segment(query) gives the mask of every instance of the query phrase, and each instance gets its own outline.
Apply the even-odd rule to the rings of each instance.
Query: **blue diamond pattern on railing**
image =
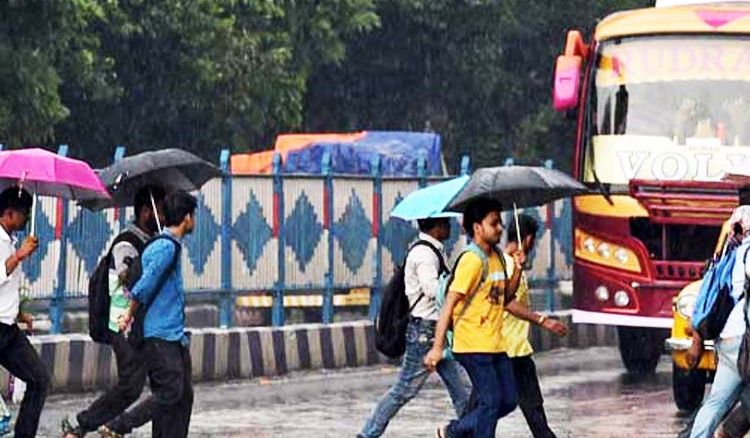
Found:
[[[286,243],[294,252],[301,271],[304,272],[306,267],[313,257],[316,249],[321,239],[323,231],[323,227],[319,221],[314,208],[304,190],[296,201],[294,208],[284,224],[284,235]]]
[[[369,242],[372,235],[372,225],[363,208],[360,200],[353,189],[350,198],[342,217],[334,225],[334,230],[335,236],[343,253],[343,261],[352,272],[357,272],[363,264]]]
[[[250,192],[250,198],[245,209],[238,217],[231,231],[233,239],[237,244],[251,275],[255,271],[258,261],[261,257],[265,246],[272,237],[272,230],[263,215],[263,210],[254,193]]]
[[[43,210],[41,202],[37,202],[35,207],[36,213],[36,226],[35,234],[39,240],[40,244],[37,250],[26,262],[22,263],[22,269],[24,274],[29,281],[34,282],[40,278],[41,274],[41,266],[48,253],[49,246],[55,238],[55,229],[50,223],[49,218]],[[18,232],[16,237],[20,243],[25,239],[28,233],[26,229],[22,232]],[[30,226],[30,223],[26,225]]]
[[[185,244],[188,250],[188,257],[196,274],[201,276],[204,272],[207,261],[213,250],[221,230],[212,212],[205,203],[203,193],[199,193],[197,197],[197,206],[195,214],[195,228],[192,234],[186,237]]]
[[[391,255],[391,260],[394,265],[399,265],[404,262],[406,250],[410,242],[414,240],[418,234],[417,229],[412,226],[410,222],[394,217],[390,217],[383,227],[382,236],[383,245],[387,248]],[[399,194],[394,203],[395,206],[404,198]]]
[[[79,213],[72,222],[70,222],[66,230],[68,239],[77,255],[84,261],[84,265],[87,273],[92,273],[113,233],[104,214],[100,212],[95,212],[85,209],[80,209]]]

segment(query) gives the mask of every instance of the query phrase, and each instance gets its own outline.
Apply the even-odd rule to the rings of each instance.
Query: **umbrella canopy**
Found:
[[[189,152],[179,149],[164,149],[159,151],[147,152],[124,158],[111,166],[98,170],[99,176],[110,191],[112,196],[110,200],[100,201],[82,202],[81,205],[92,210],[99,210],[104,208],[132,206],[137,191],[144,187],[152,185],[161,187],[167,192],[173,192],[178,190],[191,191],[197,190],[210,179],[219,177],[223,174],[218,167]]]
[[[565,173],[555,170],[542,167],[518,166],[503,166],[505,167],[482,168],[475,171],[464,188],[452,201],[449,206],[450,211],[463,212],[471,201],[480,198],[490,198],[497,199],[506,207],[511,208],[514,204],[519,208],[542,205],[558,199],[587,193],[588,189]]]
[[[6,188],[13,185],[20,185],[36,195],[57,197],[80,200],[106,200],[110,197],[105,187],[97,175],[86,162],[66,157],[38,148],[25,149],[4,151],[0,152],[0,188]]]
[[[391,212],[391,217],[397,217],[406,220],[413,220],[434,217],[438,217],[457,216],[457,214],[445,211],[450,203],[455,197],[466,185],[471,178],[468,176],[463,176],[417,190],[411,193],[400,202]]]

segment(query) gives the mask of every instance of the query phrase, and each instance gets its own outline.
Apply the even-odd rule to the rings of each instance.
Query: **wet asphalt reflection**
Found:
[[[379,398],[396,379],[398,368],[386,366],[361,369],[300,373],[278,379],[197,385],[195,402],[190,437],[288,437],[293,438],[354,437]],[[671,364],[667,356],[663,356],[656,373],[650,376],[630,376],[623,370],[617,349],[601,347],[584,350],[563,350],[538,354],[536,358],[549,423],[559,437],[675,437],[686,424],[686,416],[678,412],[672,399]],[[404,407],[389,425],[385,437],[433,437],[436,426],[450,419],[451,413],[450,401],[439,380],[433,375],[418,397]],[[83,407],[93,399],[91,394],[74,396],[55,395],[50,397],[43,415],[40,436],[59,437],[59,422],[62,417]],[[531,436],[521,413],[518,409],[498,423],[497,437],[526,437]],[[145,437],[150,435],[150,427],[143,427],[132,436]]]

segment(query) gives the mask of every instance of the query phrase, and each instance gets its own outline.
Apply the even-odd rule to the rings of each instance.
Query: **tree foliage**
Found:
[[[73,154],[100,165],[108,163],[115,144],[127,145],[130,152],[160,147],[184,147],[215,161],[220,147],[241,151],[267,149],[277,133],[294,130],[329,131],[372,129],[433,130],[443,135],[446,156],[453,165],[467,152],[479,166],[496,164],[509,155],[525,161],[554,158],[559,166],[568,167],[574,126],[552,110],[549,97],[553,62],[562,47],[567,29],[578,28],[589,34],[599,19],[616,10],[651,5],[647,0],[566,0],[322,0],[9,0],[0,3],[0,108],[0,141],[14,145],[69,143]]]

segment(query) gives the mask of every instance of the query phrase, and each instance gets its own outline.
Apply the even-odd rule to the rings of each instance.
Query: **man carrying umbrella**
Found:
[[[100,430],[103,436],[122,436],[151,420],[152,408],[151,400],[145,400],[127,412],[122,412],[140,397],[146,380],[146,372],[142,357],[128,341],[124,333],[119,330],[116,315],[129,307],[129,300],[127,286],[128,270],[132,262],[139,257],[146,242],[159,232],[157,223],[164,222],[163,204],[164,190],[157,186],[152,185],[143,187],[137,192],[133,201],[135,221],[117,236],[110,250],[113,264],[110,270],[110,277],[115,279],[110,285],[110,311],[108,315],[111,345],[115,356],[118,380],[116,385],[97,399],[86,409],[78,413],[73,420],[63,419],[62,428],[66,438],[80,438],[102,426]]]
[[[137,310],[143,315],[143,357],[145,362],[153,396],[154,409],[152,423],[152,436],[156,438],[187,438],[192,408],[193,397],[189,334],[185,330],[185,296],[180,259],[183,238],[194,230],[197,201],[191,194],[180,191],[168,196],[165,200],[166,228],[144,251],[142,259],[143,274],[134,287],[132,293],[133,298],[129,311],[120,319],[121,330],[129,325]]]
[[[0,193],[0,261],[4,262],[0,269],[0,364],[14,376],[27,384],[26,390],[15,426],[15,438],[35,437],[40,416],[46,397],[50,378],[46,367],[24,333],[17,327],[16,322],[21,320],[31,326],[31,316],[19,313],[20,299],[20,264],[37,249],[38,241],[36,237],[28,236],[17,250],[15,233],[25,228],[33,202],[31,195],[26,191],[18,187],[11,187]]]
[[[451,325],[454,329],[453,354],[458,361],[467,370],[477,397],[477,405],[461,419],[452,421],[448,427],[438,429],[437,438],[472,436],[476,438],[493,438],[498,420],[512,411],[518,402],[512,365],[506,353],[502,335],[504,304],[512,300],[519,284],[521,271],[524,260],[522,252],[517,252],[511,257],[501,253],[496,248],[503,231],[500,215],[502,208],[498,201],[490,199],[477,199],[470,202],[464,211],[464,229],[474,243],[485,255],[481,257],[472,251],[464,251],[457,263],[437,325],[433,347],[424,358],[424,365],[433,370],[443,358],[446,332]]]
[[[555,438],[554,434],[548,425],[535,365],[532,357],[533,349],[529,340],[530,324],[535,324],[559,336],[565,336],[568,328],[562,322],[547,317],[531,310],[528,284],[526,274],[522,273],[521,281],[514,300],[506,304],[502,333],[506,344],[506,351],[512,362],[518,393],[518,404],[521,409],[534,438]],[[508,243],[505,250],[509,255],[521,250],[527,255],[533,250],[539,225],[536,219],[526,214],[520,214],[516,221],[511,222],[508,231]]]

